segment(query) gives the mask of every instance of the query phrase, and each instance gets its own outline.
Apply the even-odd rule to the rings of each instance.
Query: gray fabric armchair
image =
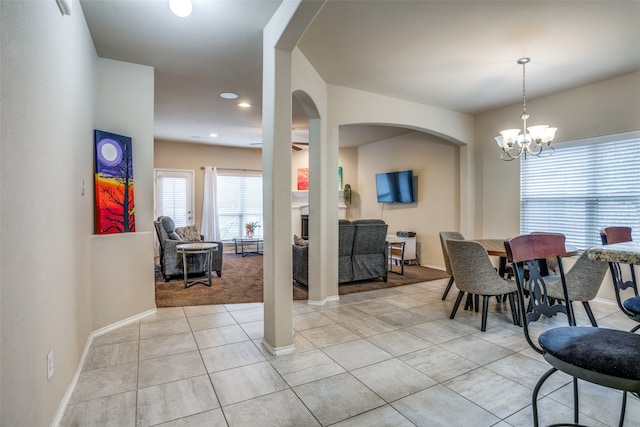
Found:
[[[176,232],[175,224],[171,217],[161,216],[154,222],[160,245],[160,265],[161,273],[167,282],[173,278],[183,278],[183,257],[177,251],[177,245],[191,242],[187,240],[182,240]],[[189,276],[197,277],[206,274],[206,254],[187,256],[187,271]],[[212,271],[215,271],[218,277],[221,277],[223,250],[223,243],[218,241],[209,243],[218,243],[218,250],[213,252],[212,267]]]
[[[386,237],[388,225],[381,220],[364,220],[350,221],[340,219],[338,241],[339,245],[338,258],[338,283],[342,284],[356,281],[382,278],[386,283],[388,275],[388,266]],[[292,249],[293,263],[293,279],[300,284],[308,286],[308,245],[293,245]]]

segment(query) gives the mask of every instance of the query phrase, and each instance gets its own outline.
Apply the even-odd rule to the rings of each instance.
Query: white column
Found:
[[[273,354],[282,354],[294,351],[292,320],[292,263],[291,240],[291,106],[292,102],[291,83],[291,58],[294,47],[324,2],[316,1],[284,0],[264,30],[263,35],[263,212],[264,232],[264,333],[263,346]]]

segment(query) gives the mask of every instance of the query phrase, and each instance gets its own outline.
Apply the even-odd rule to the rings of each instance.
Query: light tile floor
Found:
[[[487,333],[479,332],[480,314],[460,309],[454,320],[448,319],[455,292],[445,301],[440,300],[447,279],[344,296],[340,300],[318,308],[296,300],[293,307],[296,353],[274,358],[261,348],[263,304],[248,304],[162,308],[154,315],[95,338],[62,422],[62,426],[320,426],[532,426],[531,392],[538,379],[549,367],[544,360],[527,346],[521,329],[511,323],[508,305],[492,300]],[[581,423],[592,426],[616,426],[622,393],[581,382]],[[541,424],[572,421],[571,378],[559,373],[550,378],[540,392]],[[601,326],[629,330],[634,324],[618,312],[617,305],[596,301],[591,305]],[[640,418],[640,400],[630,396],[626,418],[629,425]],[[580,304],[575,310],[580,324],[589,323]],[[562,316],[546,320],[544,328],[563,323]]]

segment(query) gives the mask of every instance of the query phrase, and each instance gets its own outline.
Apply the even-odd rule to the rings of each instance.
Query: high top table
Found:
[[[628,242],[597,246],[588,249],[587,256],[591,259],[602,261],[629,264],[640,265],[640,242],[634,241]]]

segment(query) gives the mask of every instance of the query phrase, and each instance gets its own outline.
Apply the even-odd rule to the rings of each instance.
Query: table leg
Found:
[[[182,253],[183,257],[183,265],[184,283],[186,289],[188,286],[187,281],[188,277],[187,260],[187,253],[185,252]]]

